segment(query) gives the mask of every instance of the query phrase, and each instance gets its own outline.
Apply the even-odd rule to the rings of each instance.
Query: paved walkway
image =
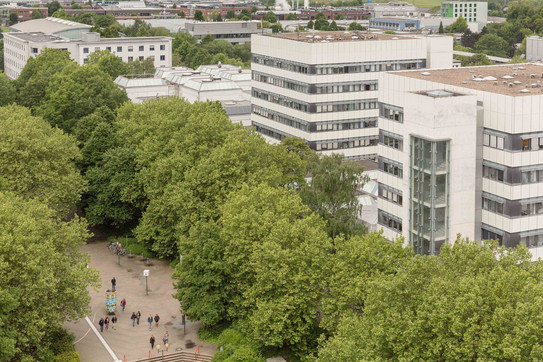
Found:
[[[194,352],[198,346],[201,353],[213,355],[217,348],[212,344],[200,341],[196,334],[200,324],[186,321],[186,334],[184,335],[178,301],[171,296],[175,293],[170,275],[174,272],[167,262],[153,260],[153,265],[147,267],[139,257],[130,259],[125,256],[121,258],[121,263],[119,267],[117,258],[107,247],[107,242],[90,242],[81,249],[91,255],[91,265],[101,272],[102,285],[98,293],[90,289],[92,314],[88,316],[99,332],[98,320],[105,317],[105,291],[111,288],[111,279],[115,276],[117,283],[118,322],[114,330],[110,322],[109,330],[104,330],[102,336],[120,360],[132,360],[149,357],[150,346],[149,339],[153,334],[157,344],[162,345],[162,338],[165,332],[169,331],[169,351],[173,352],[179,348]],[[75,334],[75,347],[83,362],[107,362],[113,360],[85,320],[81,320],[66,323],[65,326],[70,332]],[[158,313],[160,317],[159,328],[154,326],[150,332],[147,317]],[[132,327],[131,314],[139,310],[142,315],[139,325]],[[142,274],[144,269],[150,269],[149,284],[149,295],[145,294],[145,279]],[[123,313],[120,302],[124,297],[128,303]],[[152,355],[159,356],[155,346]]]

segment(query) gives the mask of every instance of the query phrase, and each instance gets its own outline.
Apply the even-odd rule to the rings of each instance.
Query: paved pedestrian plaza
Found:
[[[108,330],[101,333],[105,341],[119,360],[129,361],[149,357],[150,345],[149,340],[152,334],[156,340],[152,356],[160,355],[155,348],[157,344],[162,346],[162,338],[167,330],[169,334],[169,353],[180,350],[195,351],[199,348],[200,353],[212,355],[216,350],[215,345],[198,340],[196,333],[201,324],[186,320],[185,335],[178,301],[171,295],[175,294],[171,277],[173,270],[166,261],[152,260],[149,266],[139,257],[130,258],[123,256],[119,265],[117,256],[110,251],[105,241],[92,241],[83,247],[82,251],[89,253],[91,257],[90,265],[99,270],[102,283],[99,291],[90,290],[92,313],[87,316],[100,334],[98,321],[106,316],[105,309],[105,291],[111,288],[111,278],[116,277],[118,320],[114,330],[110,322]],[[66,323],[65,327],[75,335],[75,348],[79,353],[83,362],[104,362],[114,360],[84,318],[80,320]],[[151,331],[147,322],[148,315],[155,316],[156,313],[160,316],[159,327],[154,326]],[[132,328],[131,314],[137,311],[141,312],[140,324]],[[149,270],[148,284],[149,288],[148,295],[146,295],[144,272],[145,268]],[[125,297],[127,307],[123,313],[120,302]]]

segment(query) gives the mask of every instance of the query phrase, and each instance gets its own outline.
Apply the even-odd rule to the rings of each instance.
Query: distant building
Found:
[[[198,22],[189,22],[185,23],[185,28],[181,30],[195,37],[199,43],[204,36],[211,35],[216,39],[221,40],[225,40],[233,44],[238,44],[250,42],[251,38],[251,34],[255,34],[261,31],[257,28],[259,21],[238,21],[216,22]]]
[[[9,29],[11,33],[29,33],[40,32],[46,35],[53,35],[69,39],[81,39],[82,35],[90,31],[91,27],[90,25],[84,24],[62,19],[52,17],[48,17],[43,19],[37,19],[12,25]]]
[[[486,25],[488,21],[488,2],[478,2],[456,1],[449,2],[441,2],[441,16],[445,18],[452,18],[456,19],[462,16],[468,22],[474,22],[481,23],[484,25]]]
[[[526,41],[526,59],[530,61],[534,61],[543,62],[543,37],[533,36],[529,36]]]
[[[36,57],[46,48],[62,49],[67,50],[74,61],[81,65],[86,63],[90,54],[99,50],[107,50],[120,57],[126,62],[150,58],[154,59],[155,68],[171,66],[172,38],[168,37],[101,38],[99,33],[85,32],[85,25],[71,22],[73,24],[65,24],[54,21],[54,17],[26,22],[34,27],[20,25],[16,30],[21,29],[26,31],[13,32],[4,34],[4,72],[11,79],[17,79],[30,57]]]
[[[371,18],[369,24],[370,27],[373,28],[383,29],[397,31],[406,31],[410,30],[413,31],[421,29],[421,21],[418,19],[391,18],[390,18]]]
[[[400,17],[407,17],[418,16],[420,13],[418,9],[415,5],[410,4],[406,2],[391,2],[387,3],[364,3],[364,9],[370,13],[372,18]]]

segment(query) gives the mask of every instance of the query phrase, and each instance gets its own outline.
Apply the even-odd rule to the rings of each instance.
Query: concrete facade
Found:
[[[421,254],[438,253],[443,242],[455,240],[457,234],[474,239],[498,239],[503,246],[512,247],[521,244],[530,248],[534,257],[543,256],[543,100],[541,77],[543,65],[526,64],[393,73],[385,74],[379,92],[380,107],[379,124],[380,131],[379,156],[379,223],[389,239],[401,236]]]
[[[185,28],[181,31],[188,33],[196,38],[199,43],[203,37],[207,35],[211,35],[216,39],[221,40],[225,40],[233,44],[238,44],[250,42],[251,38],[251,34],[255,34],[259,32],[257,28],[259,21],[239,21],[217,22],[201,22],[196,21],[185,23]]]
[[[41,32],[25,33],[4,33],[4,70],[9,79],[17,79],[30,57],[36,57],[46,48],[62,49],[67,50],[74,61],[81,65],[86,63],[90,54],[100,50],[107,50],[120,57],[126,62],[145,59],[150,57],[154,59],[154,64],[156,68],[171,66],[172,38],[164,37],[103,38],[97,33],[85,33],[80,40],[74,40],[54,35],[48,35]]]
[[[543,62],[543,37],[531,36],[526,39],[526,59],[530,61],[536,61]]]
[[[456,19],[462,16],[468,22],[476,22],[481,23],[485,25],[488,21],[488,2],[477,2],[455,1],[450,2],[442,2],[441,7],[441,14],[443,17],[447,17]]]
[[[447,68],[452,66],[452,39],[448,37],[398,37],[385,34],[331,32],[316,34],[315,40],[307,33],[275,36],[252,35],[252,69],[253,73],[252,94],[253,111],[251,124],[271,142],[277,142],[286,137],[293,136],[305,139],[311,148],[322,153],[342,153],[347,157],[357,159],[376,159],[379,131],[377,127],[379,81],[384,71],[407,69]]]

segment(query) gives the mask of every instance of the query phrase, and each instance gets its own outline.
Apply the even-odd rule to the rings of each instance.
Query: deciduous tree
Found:
[[[85,187],[85,182],[74,164],[81,157],[74,138],[64,134],[61,130],[52,128],[49,124],[40,118],[31,116],[29,110],[19,106],[12,105],[5,107],[0,107],[0,162],[0,190],[11,191],[26,199],[36,199],[47,205],[60,216],[65,216],[74,209]]]
[[[0,310],[4,313],[0,321],[2,328],[0,335],[0,355],[3,360],[25,361],[36,360],[51,360],[53,356],[50,349],[55,341],[51,338],[52,333],[66,321],[83,317],[89,310],[90,297],[87,287],[97,288],[99,284],[99,272],[93,268],[86,268],[90,258],[78,250],[89,236],[85,222],[77,217],[69,222],[63,222],[55,217],[55,213],[37,200],[26,200],[13,194],[0,191],[0,278],[2,285],[0,296]]]

